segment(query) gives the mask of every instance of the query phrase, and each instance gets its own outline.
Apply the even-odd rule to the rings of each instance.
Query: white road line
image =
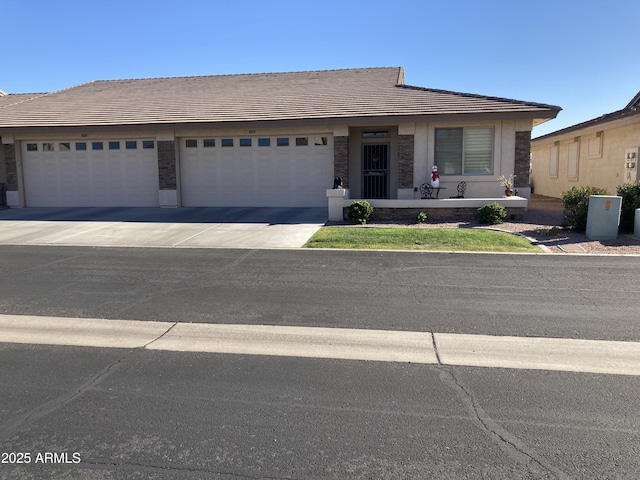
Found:
[[[336,328],[251,325],[205,324],[9,315],[0,315],[0,343],[19,343],[116,348],[142,348],[158,350],[341,359],[483,367],[566,371],[640,376],[640,342],[633,342],[456,334]]]

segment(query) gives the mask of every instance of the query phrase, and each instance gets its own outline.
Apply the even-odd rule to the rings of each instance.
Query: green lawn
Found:
[[[512,252],[520,252],[541,253],[540,249],[524,238],[513,234],[482,229],[450,228],[350,227],[322,227],[304,246],[308,248],[382,249],[434,250],[463,251]]]

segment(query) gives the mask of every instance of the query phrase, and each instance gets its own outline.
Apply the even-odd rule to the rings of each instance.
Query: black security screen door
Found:
[[[364,144],[363,149],[363,198],[368,199],[384,199],[388,198],[388,156],[389,144]]]

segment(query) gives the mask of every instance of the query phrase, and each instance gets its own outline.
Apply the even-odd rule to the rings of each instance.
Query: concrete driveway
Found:
[[[300,248],[327,220],[327,208],[179,208],[171,209],[149,208],[24,208],[0,210],[0,245],[53,245],[200,248]]]

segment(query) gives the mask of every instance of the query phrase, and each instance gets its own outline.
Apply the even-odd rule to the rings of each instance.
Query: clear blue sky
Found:
[[[0,89],[8,93],[52,92],[92,80],[335,69],[361,67],[404,66],[406,84],[560,105],[563,109],[558,118],[533,129],[534,137],[623,108],[640,90],[639,32],[640,0],[484,0],[320,1],[186,0],[180,1],[158,0],[1,0],[0,9],[1,29]]]

